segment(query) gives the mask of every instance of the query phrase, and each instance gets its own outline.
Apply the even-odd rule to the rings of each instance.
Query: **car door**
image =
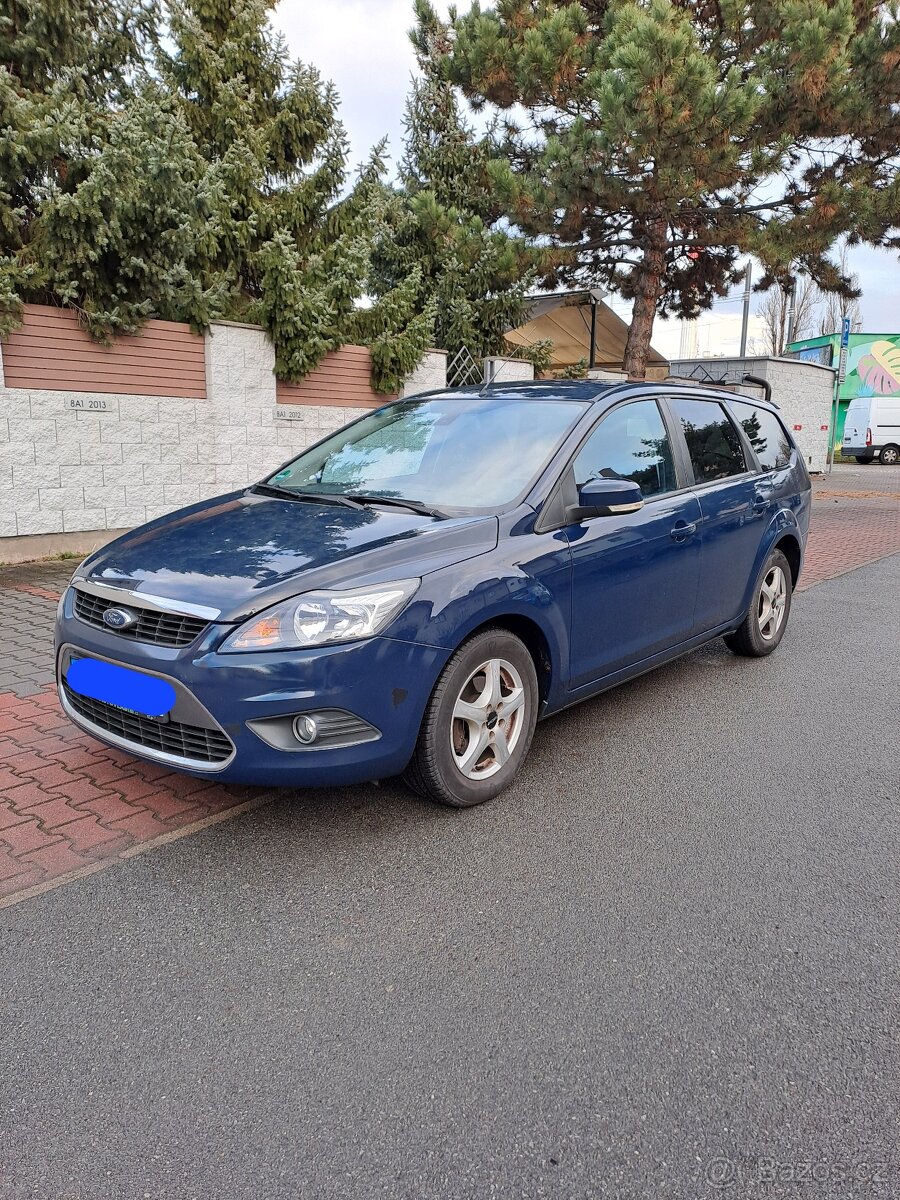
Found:
[[[678,424],[682,438],[681,449],[686,455],[700,509],[700,570],[695,618],[698,632],[704,632],[741,616],[741,611],[773,503],[771,487],[760,477],[751,452],[722,403],[716,400],[689,396],[674,396],[667,399],[668,409]]]
[[[570,652],[570,687],[573,691],[686,640],[693,631],[699,564],[699,502],[690,490],[682,490],[670,433],[656,400],[642,399],[621,403],[605,415],[582,445],[568,468],[570,495],[577,496],[577,488],[597,477],[632,479],[641,487],[645,503],[638,512],[591,517],[565,526],[572,557],[572,606]]]

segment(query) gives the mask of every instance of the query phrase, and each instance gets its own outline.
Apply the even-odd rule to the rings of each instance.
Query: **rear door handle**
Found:
[[[697,522],[690,522],[679,520],[670,531],[670,535],[674,541],[679,542],[685,541],[695,533],[697,529]]]
[[[757,492],[752,503],[752,511],[756,514],[761,514],[767,511],[771,506],[771,497]]]

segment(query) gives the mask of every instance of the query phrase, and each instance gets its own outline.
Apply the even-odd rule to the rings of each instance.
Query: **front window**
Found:
[[[310,449],[266,481],[271,485],[301,493],[410,499],[442,509],[492,509],[509,504],[524,492],[585,410],[585,404],[570,401],[482,398],[475,394],[403,400],[375,412]]]
[[[638,484],[644,497],[661,495],[677,488],[672,451],[668,435],[656,401],[644,400],[621,405],[607,415],[576,456],[573,466],[577,488],[581,488],[591,480],[602,478],[631,480]]]

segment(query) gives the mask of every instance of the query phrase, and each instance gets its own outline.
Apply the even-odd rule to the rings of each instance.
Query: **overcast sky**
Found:
[[[412,0],[282,0],[274,14],[275,25],[285,35],[293,57],[315,65],[323,76],[334,81],[341,97],[342,118],[351,142],[353,163],[361,162],[375,143],[386,134],[389,139],[389,151],[396,159],[402,143],[402,115],[411,73],[416,67],[407,32],[412,22]],[[863,247],[851,253],[851,268],[859,275],[863,291],[862,306],[865,330],[873,332],[900,332],[900,260],[897,255]],[[466,9],[465,0],[459,0],[458,8]]]

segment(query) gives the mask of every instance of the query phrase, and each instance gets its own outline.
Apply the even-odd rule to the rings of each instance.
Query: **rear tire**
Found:
[[[882,465],[896,465],[900,459],[900,448],[893,445],[883,447],[879,456],[879,460]]]
[[[451,807],[469,807],[489,801],[510,784],[529,751],[537,718],[539,693],[536,670],[529,651],[517,637],[502,628],[491,628],[473,636],[455,652],[441,674],[426,708],[416,748],[403,778],[417,793]]]
[[[863,465],[869,465],[873,460],[872,458],[860,456],[855,456],[855,460],[858,464]]]
[[[781,641],[789,618],[792,592],[792,576],[788,560],[780,550],[775,549],[768,556],[759,575],[747,614],[738,629],[724,637],[724,641],[731,651],[739,656],[762,657],[772,653]]]

